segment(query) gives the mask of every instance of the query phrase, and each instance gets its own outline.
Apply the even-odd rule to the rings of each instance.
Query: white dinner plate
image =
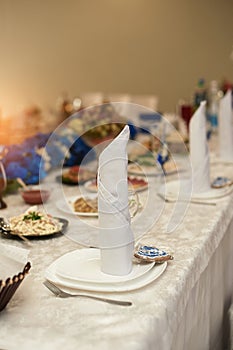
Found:
[[[213,159],[212,161],[211,159],[210,165],[213,166],[217,165],[218,166],[233,166],[233,160],[227,160]]]
[[[90,192],[97,193],[97,190],[96,181],[91,180],[86,182],[85,181],[84,187],[86,190]]]
[[[190,180],[182,180],[183,182],[181,185],[181,181],[174,181],[168,182],[164,185],[160,187],[159,191],[158,191],[160,195],[164,196],[168,200],[175,201],[179,199],[186,199],[190,196],[190,200],[209,200],[221,198],[228,195],[232,192],[233,188],[233,186],[231,186],[215,189],[217,188],[211,188],[209,191],[201,193],[191,193],[191,185]]]
[[[110,275],[106,274],[101,271],[100,250],[96,249],[80,249],[68,253],[62,256],[57,263],[56,269],[56,273],[59,277],[79,282],[92,283],[98,284],[101,283],[109,284],[110,283],[122,283],[140,277],[149,271],[154,265],[154,263],[142,264],[134,263],[132,267],[132,271],[126,276],[118,276]]]
[[[60,258],[55,261],[46,269],[45,274],[45,278],[54,283],[64,288],[69,292],[74,293],[78,290],[82,290],[98,292],[104,292],[108,293],[113,292],[125,292],[135,290],[143,287],[151,283],[159,277],[165,270],[167,266],[167,261],[162,264],[156,264],[148,271],[141,276],[133,279],[127,280],[123,283],[87,283],[79,281],[75,281],[64,278],[59,277],[57,273],[57,269],[58,263]]]
[[[74,210],[74,202],[79,198],[84,197],[84,196],[75,196],[71,197],[68,197],[65,199],[60,200],[56,202],[56,205],[58,209],[66,213],[70,214],[74,214],[79,216],[94,217],[98,217],[98,212],[91,213],[87,212],[78,212]],[[85,195],[85,196],[85,198],[93,200],[93,199],[97,198],[96,193],[95,195],[89,194],[91,195]]]
[[[130,174],[142,176],[142,175],[147,176],[156,176],[161,175],[162,171],[162,168],[158,168],[156,165],[156,164],[149,166],[151,165],[142,165],[135,163],[130,163],[128,166],[128,173]],[[176,166],[174,162],[168,161],[169,162],[165,163],[164,168],[166,172],[166,175],[171,175],[177,172],[178,171]]]
[[[146,190],[148,187],[148,183],[145,179],[145,177],[139,176],[130,176],[128,177],[129,185],[129,190],[132,190],[136,192],[140,192]],[[97,189],[96,182],[95,180],[89,180],[91,181],[87,181],[84,185],[85,189],[90,192],[97,193]],[[136,185],[130,184],[130,181],[132,181],[135,180],[142,181],[141,185],[140,183]]]
[[[157,165],[152,166],[148,166],[136,164],[134,163],[130,163],[128,166],[128,173],[133,175],[142,176],[156,176],[160,174],[162,174],[161,173],[157,167],[155,166]]]

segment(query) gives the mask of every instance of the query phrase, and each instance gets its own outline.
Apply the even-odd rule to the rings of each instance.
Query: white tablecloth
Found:
[[[134,306],[126,308],[85,299],[60,299],[53,296],[43,285],[45,268],[57,258],[67,252],[82,247],[65,236],[33,241],[30,254],[32,266],[30,273],[4,311],[0,313],[0,349],[67,349],[93,349],[104,350],[113,349],[142,350],[157,349],[164,350],[175,349],[180,350],[223,349],[228,339],[228,328],[226,315],[230,305],[233,288],[233,275],[231,271],[233,255],[233,238],[232,234],[233,224],[233,194],[218,201],[216,206],[190,204],[183,221],[173,233],[166,234],[166,224],[175,205],[166,203],[161,216],[142,241],[161,247],[165,247],[173,251],[174,257],[163,274],[151,284],[139,290],[123,293],[113,293],[113,297],[132,301]],[[17,194],[6,198],[8,209],[0,211],[1,216],[9,216],[20,213],[28,207]],[[53,193],[48,206],[53,213],[65,217],[64,213],[58,212],[54,205],[57,193]],[[222,166],[215,166],[212,170],[212,174],[223,173]],[[232,166],[224,167],[224,175],[232,174]],[[68,195],[72,195],[75,189],[67,186],[65,190]],[[6,241],[18,246],[25,246],[22,241]],[[157,198],[154,207],[161,205],[161,199]]]

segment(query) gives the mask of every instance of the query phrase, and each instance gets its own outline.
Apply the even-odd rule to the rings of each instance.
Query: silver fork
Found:
[[[112,304],[124,306],[131,306],[132,304],[132,302],[128,301],[124,301],[106,298],[94,296],[93,295],[81,294],[72,294],[65,292],[58,287],[58,286],[51,282],[47,280],[46,281],[42,283],[52,292],[58,297],[62,298],[75,297],[80,297],[92,299],[100,301],[105,302]]]

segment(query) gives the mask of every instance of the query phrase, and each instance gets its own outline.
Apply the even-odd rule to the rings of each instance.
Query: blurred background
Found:
[[[50,116],[36,128],[49,128],[57,122],[55,111],[62,98],[74,98],[88,92],[101,92],[105,97],[110,94],[152,95],[157,98],[157,108],[163,112],[175,112],[179,100],[191,101],[200,78],[204,79],[204,83],[207,89],[211,80],[216,80],[220,86],[233,81],[233,2],[228,0],[178,0],[174,1],[144,0],[20,0],[0,0],[0,43],[1,47],[0,64],[0,91],[1,131],[14,119],[14,127],[24,124],[25,115],[33,115],[35,120],[43,119],[45,114]]]

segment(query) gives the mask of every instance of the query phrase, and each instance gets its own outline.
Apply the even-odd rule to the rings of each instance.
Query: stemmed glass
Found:
[[[3,209],[7,208],[7,206],[5,202],[4,202],[2,198],[4,190],[6,189],[7,184],[7,180],[5,170],[3,165],[1,161],[0,162],[0,210]]]
[[[162,120],[159,121],[155,120],[145,128],[148,130],[150,134],[150,138],[151,150],[153,156],[155,160],[155,165],[157,169],[158,174],[162,177],[163,177],[165,173],[164,166],[165,162],[168,160],[168,156],[166,142],[166,122]]]

